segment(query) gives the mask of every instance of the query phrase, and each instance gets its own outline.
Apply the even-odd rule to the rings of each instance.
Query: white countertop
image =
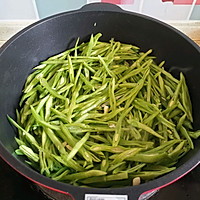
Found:
[[[0,20],[0,47],[4,43],[15,34],[27,26],[35,22],[36,21],[12,21]],[[199,45],[200,45],[200,21],[166,21],[166,22],[179,30],[184,33],[193,40]]]

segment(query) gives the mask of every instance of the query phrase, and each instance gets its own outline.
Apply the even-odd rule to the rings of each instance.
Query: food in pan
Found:
[[[176,169],[175,165],[189,150],[194,148],[192,139],[198,139],[200,131],[193,131],[192,106],[187,85],[183,73],[179,73],[181,78],[177,79],[164,69],[164,62],[156,63],[151,49],[143,53],[137,46],[121,43],[112,39],[108,42],[100,42],[101,33],[91,36],[89,42],[80,44],[78,39],[74,47],[49,58],[34,69],[27,79],[25,84],[17,112],[17,118],[16,122],[8,116],[9,120],[18,128],[18,135],[16,139],[19,147],[16,151],[16,155],[26,155],[26,162],[42,174],[53,179],[75,185],[94,187],[119,187],[138,184],[155,178]]]

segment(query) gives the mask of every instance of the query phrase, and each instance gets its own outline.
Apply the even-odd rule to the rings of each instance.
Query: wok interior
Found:
[[[0,51],[0,111],[0,127],[1,131],[0,136],[0,140],[6,149],[12,154],[17,147],[15,140],[16,133],[8,122],[6,115],[8,114],[15,119],[15,110],[18,106],[18,104],[25,81],[28,75],[32,72],[32,68],[42,61],[53,55],[63,51],[67,48],[72,47],[79,36],[81,41],[88,41],[90,35],[100,32],[103,34],[102,41],[107,41],[113,38],[121,42],[134,44],[140,47],[143,52],[149,49],[153,49],[152,55],[156,55],[158,63],[164,59],[166,62],[165,68],[172,73],[177,78],[180,71],[184,72],[188,85],[193,106],[194,128],[196,129],[200,128],[200,86],[200,53],[193,45],[184,38],[168,27],[142,16],[113,12],[83,12],[78,13],[64,14],[43,21],[33,26],[17,36]],[[188,161],[200,149],[200,140],[195,140],[195,150],[189,152],[186,156],[182,158],[178,164],[179,166]],[[24,157],[16,157],[23,162],[24,162]]]

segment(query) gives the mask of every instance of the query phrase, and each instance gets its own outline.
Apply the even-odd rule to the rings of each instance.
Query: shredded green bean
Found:
[[[94,187],[116,187],[132,185],[133,179],[138,176],[143,182],[150,180],[174,170],[179,159],[186,154],[189,150],[194,148],[193,139],[200,137],[200,131],[192,130],[192,105],[190,99],[189,92],[184,75],[180,72],[180,81],[164,69],[164,61],[157,65],[151,49],[144,53],[134,45],[121,43],[112,39],[108,42],[103,42],[99,40],[102,34],[91,35],[89,42],[79,44],[79,38],[76,43],[75,47],[51,57],[34,68],[34,72],[27,78],[19,104],[19,108],[16,112],[17,118],[16,122],[8,116],[9,121],[18,129],[18,135],[15,139],[19,147],[15,152],[19,156],[25,156],[29,165],[50,178],[75,185]]]

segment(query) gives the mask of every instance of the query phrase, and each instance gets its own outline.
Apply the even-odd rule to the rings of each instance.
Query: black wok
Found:
[[[116,188],[106,188],[102,189],[77,187],[52,180],[38,173],[25,164],[23,157],[19,157],[14,154],[17,145],[14,139],[16,132],[9,123],[6,116],[8,114],[14,117],[24,83],[32,68],[42,61],[53,55],[73,46],[79,36],[81,41],[87,41],[92,33],[102,32],[103,36],[101,40],[106,41],[113,37],[117,40],[126,43],[132,43],[141,47],[141,50],[145,51],[152,48],[158,62],[162,60],[166,60],[166,69],[171,72],[176,77],[181,70],[186,76],[192,100],[193,106],[194,126],[197,130],[200,126],[200,48],[186,36],[170,26],[152,18],[138,14],[124,11],[118,7],[110,4],[92,4],[83,7],[79,10],[59,14],[39,21],[18,33],[0,48],[0,155],[5,161],[20,173],[35,182],[39,184],[62,193],[71,194],[75,200],[83,200],[86,194],[110,194],[127,195],[129,200],[137,199],[144,193],[168,185],[181,177],[198,165],[200,158],[200,140],[194,141],[195,149],[191,151],[180,160],[175,171],[147,183],[132,187]]]

